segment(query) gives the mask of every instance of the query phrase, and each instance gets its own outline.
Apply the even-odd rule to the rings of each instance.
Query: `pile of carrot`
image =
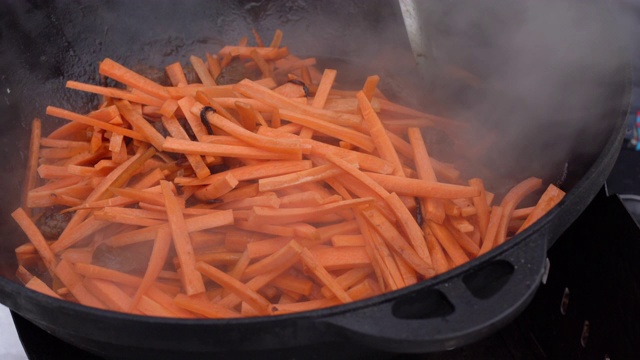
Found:
[[[462,179],[459,170],[430,156],[422,134],[436,128],[451,133],[465,124],[412,109],[387,99],[378,87],[379,76],[368,76],[359,90],[338,89],[336,69],[316,70],[314,58],[297,58],[281,45],[282,34],[279,30],[268,45],[255,33],[255,47],[246,38],[205,57],[191,56],[188,61],[200,80],[189,82],[180,61],[165,67],[171,85],[163,86],[111,59],[101,61],[98,73],[123,85],[111,88],[69,80],[66,87],[102,96],[101,106],[86,115],[49,105],[46,115],[70,121],[44,137],[39,119],[33,121],[23,203],[12,215],[29,240],[15,250],[19,264],[16,275],[29,288],[51,296],[102,309],[161,317],[216,318],[274,315],[317,309],[355,301],[409,286],[452,269],[495,248],[536,221],[563,198],[564,193],[552,184],[540,195],[543,184],[539,178],[523,179],[499,201],[479,178]],[[97,260],[98,249],[105,246],[133,254],[143,265],[143,271],[126,271]],[[48,239],[36,224],[46,209],[57,205],[70,219],[58,237]],[[254,71],[259,77],[219,86],[216,79],[232,61]],[[538,196],[529,208],[519,205],[534,193]]]

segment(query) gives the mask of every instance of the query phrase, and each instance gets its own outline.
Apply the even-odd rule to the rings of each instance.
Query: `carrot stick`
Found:
[[[140,91],[160,99],[165,99],[169,98],[169,95],[164,87],[141,75],[106,57],[99,65],[99,73]]]
[[[291,258],[299,256],[302,247],[296,243],[295,240],[291,240],[283,247],[279,250],[260,260],[248,266],[242,276],[250,278],[260,274],[268,272],[288,263]]]
[[[77,274],[70,263],[62,259],[55,267],[55,273],[60,280],[64,285],[78,301],[81,304],[102,309],[106,309],[106,306],[86,289],[82,283],[82,277]]]
[[[300,208],[278,208],[254,207],[252,216],[250,221],[265,221],[272,224],[284,224],[296,222],[303,222],[309,220],[341,210],[355,207],[370,203],[372,199],[368,198],[345,200],[333,203],[326,204],[314,207]]]
[[[302,145],[300,142],[293,139],[276,139],[256,134],[242,127],[237,125],[217,114],[210,112],[206,112],[206,118],[210,123],[235,137],[249,144],[269,151],[290,153],[295,154],[302,154]]]
[[[350,164],[346,161],[332,154],[326,154],[326,159],[341,169],[352,177],[356,179],[357,182],[363,185],[374,193],[378,196],[383,199],[390,194],[380,185],[354,166]]]
[[[25,182],[22,194],[22,206],[28,216],[31,216],[31,210],[27,204],[27,198],[30,191],[36,187],[37,181],[38,155],[40,151],[42,130],[41,119],[35,118],[32,122],[28,157],[27,164],[25,171]]]
[[[506,241],[507,229],[512,214],[517,205],[529,194],[541,187],[542,183],[541,179],[533,177],[531,177],[522,181],[509,190],[509,191],[504,197],[500,205],[503,210],[502,216],[495,240],[495,246],[499,245]]]
[[[536,206],[531,206],[529,207],[519,208],[514,210],[512,215],[512,219],[526,219],[533,211],[535,207]]]
[[[464,252],[457,241],[449,231],[446,226],[429,221],[427,221],[428,227],[433,233],[440,244],[442,246],[453,262],[455,266],[461,265],[469,260],[469,258]]]
[[[353,151],[310,139],[301,139],[304,145],[306,143],[311,146],[313,155],[321,156],[328,153],[333,153],[338,156],[344,158],[352,157],[356,159],[361,169],[386,174],[393,172],[393,165],[386,161],[376,156],[356,151]],[[258,131],[258,133],[263,133],[266,135],[277,137],[294,137],[295,135],[285,133],[279,129],[275,130],[262,127]]]
[[[478,255],[482,255],[492,249],[495,245],[495,241],[502,217],[503,212],[503,208],[500,206],[492,206],[491,212],[487,228],[486,235],[484,238]]]
[[[297,160],[301,159],[300,154],[281,152],[275,152],[247,146],[241,146],[219,145],[178,139],[173,137],[167,137],[164,141],[162,147],[165,151],[197,155],[205,155],[225,157],[233,157],[249,159],[271,160],[275,159],[282,160],[286,159]]]
[[[173,137],[187,141],[190,140],[185,130],[180,125],[175,117],[168,118],[163,116],[161,119],[163,125],[169,132]],[[186,154],[187,159],[191,165],[197,178],[204,178],[210,175],[211,173],[209,169],[203,160],[199,155]]]
[[[267,61],[256,49],[252,49],[249,54],[250,54],[250,56],[257,65],[261,72],[264,78],[265,77],[270,77],[272,72],[271,67]]]
[[[276,29],[272,41],[269,46],[271,48],[278,48],[280,45],[283,37],[283,33],[280,29]]]
[[[422,230],[409,211],[404,205],[396,193],[392,193],[387,196],[384,199],[394,214],[400,226],[409,240],[413,248],[417,254],[428,266],[433,267],[432,261],[424,237]]]
[[[96,127],[109,131],[120,134],[127,137],[138,140],[146,140],[145,137],[137,132],[94,119],[90,117],[82,115],[63,109],[51,106],[46,107],[46,114],[52,116]]]
[[[310,272],[314,274],[324,285],[328,287],[331,291],[342,303],[347,303],[352,301],[352,299],[321,264],[318,261],[314,255],[307,249],[303,247],[301,254],[303,262]]]
[[[397,176],[404,176],[401,163],[397,153],[386,132],[379,118],[373,109],[370,102],[364,92],[358,92],[357,97],[360,110],[364,119],[364,123],[371,135],[371,137],[381,158],[388,161],[394,165],[394,169],[393,174]]]
[[[325,69],[319,84],[312,102],[311,106],[315,108],[323,108],[327,100],[332,87],[334,82],[337,75],[337,71],[333,69]]]
[[[331,164],[325,164],[301,171],[278,176],[259,179],[258,183],[259,191],[273,191],[310,182],[319,181],[342,173],[342,170]]]
[[[114,208],[105,208],[100,210],[95,211],[93,216],[98,220],[110,222],[141,226],[149,226],[160,225],[166,223],[166,221],[158,220],[154,219],[144,218],[133,215],[124,214],[114,210]]]
[[[215,86],[217,85],[214,78],[212,76],[207,67],[202,59],[196,56],[192,55],[189,59],[193,67],[201,81],[203,85],[208,86]]]
[[[146,271],[139,287],[134,295],[128,310],[130,311],[136,307],[147,290],[152,286],[159,274],[165,264],[171,243],[171,232],[165,228],[165,230],[159,230],[155,240],[152,252],[150,256]]]
[[[279,113],[281,118],[306,127],[335,138],[345,141],[361,148],[369,152],[373,151],[375,146],[372,137],[341,125],[328,122],[324,119],[290,111],[286,109],[281,109]]]
[[[280,115],[284,117],[281,111],[286,110],[291,112],[295,112],[301,116],[312,117],[325,121],[329,123],[344,126],[353,126],[361,124],[361,118],[358,116],[330,111],[322,109],[316,109],[296,102],[288,98],[282,96],[248,79],[245,79],[233,86],[234,90],[251,99],[257,99],[266,104],[280,109]]]
[[[105,280],[99,279],[85,278],[82,282],[83,286],[94,296],[108,306],[109,309],[120,312],[131,312],[135,313],[134,309],[131,308],[131,297],[125,293],[122,289],[112,282]]]
[[[184,86],[188,84],[183,68],[180,62],[175,62],[165,67],[165,71],[168,76],[170,81],[172,85],[177,87],[180,86]]]
[[[131,102],[154,106],[162,106],[162,99],[144,94],[135,94],[129,91],[123,90],[117,88],[98,86],[70,80],[66,82],[66,87],[68,88],[100,95],[106,96],[111,98],[127,100]]]
[[[355,268],[369,265],[372,262],[363,246],[346,246],[337,248],[331,247],[318,247],[310,249],[310,251],[317,260],[319,264],[329,271]]]
[[[167,211],[168,218],[174,246],[177,254],[182,272],[182,282],[187,295],[193,295],[205,292],[203,279],[200,274],[196,271],[194,253],[189,235],[189,231],[180,206],[176,198],[171,189],[169,182],[163,180],[160,182],[162,189],[162,193]]]
[[[83,221],[73,227],[73,231],[65,232],[50,246],[51,250],[55,253],[59,253],[64,250],[74,245],[86,237],[104,228],[110,224],[109,222],[96,219],[95,216],[89,216]],[[68,226],[65,230],[70,228]]]
[[[314,286],[313,282],[305,278],[300,277],[291,275],[285,273],[280,275],[271,281],[271,284],[282,290],[293,292],[301,295],[306,296],[310,295],[313,290]],[[330,292],[328,296],[332,296]]]
[[[177,294],[174,300],[175,304],[181,308],[208,318],[232,318],[239,317],[240,314],[227,308],[214,303],[202,301],[201,299],[197,299],[183,294]]]
[[[146,140],[150,142],[153,146],[159,150],[162,150],[162,146],[165,138],[146,120],[142,116],[141,114],[135,111],[127,100],[116,100],[115,104],[122,115],[127,121],[131,123],[136,130],[143,135]]]
[[[362,91],[364,95],[369,102],[371,102],[375,92],[378,84],[380,80],[380,78],[378,75],[368,76],[363,87]]]
[[[380,235],[384,238],[385,242],[401,255],[418,273],[428,277],[433,276],[435,273],[431,264],[424,261],[407,242],[401,234],[395,229],[394,225],[387,220],[381,212],[374,208],[369,207],[362,210],[367,220]]]
[[[416,179],[407,178],[370,172],[365,172],[366,175],[375,181],[389,192],[395,192],[401,195],[406,195],[422,197],[447,198],[470,198],[479,195],[479,191],[473,187],[467,186],[439,183],[427,182]]]
[[[237,296],[244,301],[260,314],[263,315],[267,315],[271,313],[271,303],[266,299],[243,283],[214,267],[202,262],[198,262],[196,265],[196,269],[205,276],[217,283]]]
[[[517,233],[518,233],[524,230],[539,219],[561,201],[566,193],[554,185],[550,183],[545,192],[541,196],[530,215],[526,219],[522,226],[518,229]]]
[[[55,273],[55,269],[57,265],[57,261],[55,256],[41,232],[27,214],[24,209],[18,207],[11,215],[24,232],[39,254],[48,270],[53,274]]]
[[[424,229],[425,239],[435,268],[436,274],[441,274],[449,270],[448,260],[447,262],[446,256],[443,250],[435,236],[426,223],[423,227]]]
[[[30,289],[55,298],[62,299],[62,297],[61,297],[56,293],[47,285],[41,280],[37,277],[33,276],[28,282],[26,282],[25,286]]]
[[[214,78],[218,77],[221,71],[220,63],[218,59],[217,55],[211,55],[211,54],[207,52],[206,54],[207,64],[208,67],[210,72]]]

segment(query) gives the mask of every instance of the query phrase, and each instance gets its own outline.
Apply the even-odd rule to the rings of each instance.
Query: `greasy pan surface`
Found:
[[[628,70],[605,10],[592,25],[589,44],[580,48],[582,37],[571,38],[581,30],[569,26],[567,47],[586,54],[611,54],[612,62],[601,56],[585,66],[586,56],[570,56],[533,42],[541,55],[520,65],[522,74],[571,61],[576,74],[557,84],[563,92],[552,108],[541,107],[541,97],[531,96],[530,82],[516,81],[504,75],[519,68],[509,66],[509,60],[492,61],[510,43],[477,38],[470,41],[492,45],[471,48],[460,34],[497,35],[482,29],[487,24],[469,22],[477,31],[446,25],[461,12],[462,5],[447,4],[433,10],[440,15],[434,29],[442,34],[442,60],[460,65],[487,79],[486,86],[470,90],[454,84],[441,87],[440,95],[446,105],[476,109],[476,120],[525,116],[531,130],[552,127],[546,140],[508,138],[503,146],[522,145],[517,152],[498,147],[485,158],[491,162],[492,154],[510,152],[510,156],[502,159],[505,174],[533,175],[546,166],[545,181],[561,181],[568,194],[561,204],[536,224],[496,250],[446,274],[399,291],[352,304],[312,312],[268,318],[200,321],[160,319],[106,312],[52,299],[26,289],[15,280],[14,248],[26,240],[8,216],[18,205],[31,118],[42,116],[48,104],[86,112],[96,100],[63,87],[67,79],[98,83],[97,62],[108,56],[132,68],[141,63],[161,67],[192,54],[203,54],[250,33],[252,27],[268,36],[281,27],[292,53],[345,59],[356,64],[364,62],[385,65],[392,47],[394,56],[410,53],[396,2],[310,2],[300,1],[260,2],[231,1],[143,2],[13,2],[0,9],[0,80],[1,102],[0,139],[2,182],[0,217],[0,301],[46,330],[74,344],[107,357],[129,357],[180,358],[187,352],[200,355],[212,352],[258,355],[264,348],[277,355],[277,349],[297,349],[306,357],[326,358],[324,343],[344,344],[359,343],[348,348],[357,352],[368,347],[395,352],[417,352],[442,350],[477,340],[502,326],[523,309],[534,294],[542,274],[546,250],[587,205],[605,181],[622,142],[622,123],[628,107]],[[507,30],[517,22],[521,7],[495,0],[483,10]],[[44,118],[45,132],[61,124],[54,119]],[[580,119],[561,126],[551,126],[565,116]],[[534,29],[525,29],[533,38],[549,36]],[[589,98],[588,106],[572,100],[579,95]],[[507,100],[500,106],[491,101],[497,96]],[[580,15],[600,14],[595,10],[580,10]],[[420,91],[415,91],[410,101],[420,100]],[[453,111],[449,114],[464,118],[469,114]],[[548,159],[547,165],[537,166],[536,160]],[[595,90],[586,94],[580,91],[585,88]],[[561,155],[549,160],[550,152]]]

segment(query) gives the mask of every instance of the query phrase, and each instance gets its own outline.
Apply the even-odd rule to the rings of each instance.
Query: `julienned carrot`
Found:
[[[196,265],[196,269],[204,275],[225,288],[246,302],[262,315],[271,314],[271,305],[269,301],[259,294],[238,280],[234,278],[214,267],[202,262],[198,262]]]
[[[159,150],[162,150],[162,146],[165,138],[145,119],[143,118],[142,114],[136,111],[127,100],[119,100],[114,103],[122,115],[129,123],[131,123],[135,130],[144,135],[146,140]]]
[[[378,90],[379,76],[368,77],[361,91],[337,89],[337,71],[329,69],[322,73],[315,68],[316,58],[299,59],[280,46],[283,32],[277,31],[270,47],[247,46],[248,38],[214,56],[206,53],[206,63],[195,54],[190,59],[202,83],[190,83],[178,61],[165,69],[173,86],[163,86],[107,58],[102,62],[99,72],[127,86],[125,90],[68,81],[69,88],[105,95],[99,109],[85,115],[49,106],[46,113],[72,121],[43,138],[34,125],[29,173],[38,175],[44,185],[27,184],[25,209],[12,214],[31,241],[16,249],[19,279],[29,287],[56,297],[60,295],[86,305],[151,316],[194,318],[274,315],[338,305],[407,286],[444,272],[500,244],[503,227],[514,234],[527,221],[534,221],[552,206],[547,196],[538,200],[536,208],[513,210],[534,184],[516,186],[502,201],[501,206],[488,209],[500,189],[489,192],[480,179],[464,180],[459,169],[429,156],[421,133],[435,126],[453,137],[466,125],[393,103]],[[144,278],[92,264],[102,246],[118,247],[113,252],[131,251],[146,262]],[[76,212],[60,236],[45,239],[35,224],[37,217],[48,221],[41,208],[53,205],[69,206],[60,213]],[[214,85],[219,74],[234,61],[250,70],[260,69],[259,80],[245,79],[236,84]],[[45,265],[56,282],[43,283],[26,269]],[[136,244],[154,240],[150,256],[138,251],[147,244]]]
[[[427,223],[430,229],[439,243],[449,256],[455,265],[457,266],[461,265],[466,262],[469,261],[469,257],[465,254],[458,242],[444,225],[443,225],[428,221]]]
[[[153,249],[148,262],[147,268],[142,281],[135,294],[132,300],[128,310],[134,309],[138,304],[141,298],[152,285],[162,269],[166,261],[170,249],[171,239],[171,232],[166,228],[163,230],[159,230],[154,243]]]
[[[23,208],[19,208],[12,213],[12,216],[25,233],[38,252],[47,268],[51,273],[55,273],[57,262],[55,255],[44,237],[38,228],[33,222]]]
[[[504,197],[500,205],[503,210],[502,216],[495,240],[495,245],[500,245],[506,240],[507,234],[507,229],[512,213],[518,204],[528,195],[542,186],[542,179],[531,177],[522,181],[510,189],[508,193]]]
[[[107,96],[113,98],[127,100],[129,101],[146,105],[158,106],[162,106],[162,100],[152,96],[146,96],[143,94],[135,94],[129,91],[108,87],[98,86],[75,81],[67,81],[66,86],[68,88],[82,91]]]
[[[281,118],[304,126],[319,132],[355,145],[369,152],[373,151],[375,146],[370,136],[344,126],[338,124],[334,124],[323,119],[303,114],[298,113],[284,109],[281,109],[279,113]]]
[[[105,305],[88,291],[82,283],[83,282],[83,278],[75,272],[72,265],[65,260],[61,260],[55,267],[55,274],[76,299],[82,304],[88,306],[106,309]]]
[[[287,187],[294,186],[309,182],[321,181],[327,178],[340,174],[342,170],[330,164],[325,164],[301,171],[273,177],[263,178],[258,181],[259,191],[270,191],[279,190]]]
[[[503,212],[503,208],[500,206],[492,206],[486,232],[479,253],[481,255],[487,252],[492,249],[495,245],[495,241],[500,224]]]
[[[541,196],[534,208],[517,232],[518,233],[522,231],[528,227],[536,221],[550,210],[562,200],[566,193],[554,185],[550,184],[545,192]]]
[[[427,265],[432,267],[432,261],[424,237],[422,230],[412,215],[402,202],[396,193],[392,193],[387,196],[384,199],[394,214],[400,227],[408,238],[412,246],[420,258],[427,263]]]
[[[293,153],[268,151],[260,148],[245,146],[241,146],[219,145],[186,140],[177,139],[173,137],[167,137],[162,146],[165,151],[185,154],[219,156],[222,157],[232,157],[248,159],[268,160],[275,159],[286,159],[297,160],[301,159],[300,154]]]
[[[291,258],[299,255],[302,248],[295,240],[291,240],[283,247],[279,250],[260,260],[248,266],[242,274],[245,277],[253,277],[262,273],[268,272],[277,268],[284,264],[288,263]]]
[[[364,92],[359,92],[356,96],[358,100],[359,108],[364,120],[364,124],[369,132],[377,150],[381,157],[394,165],[394,169],[393,174],[397,176],[404,176],[401,163],[396,150],[392,144],[379,118],[372,107],[369,100]]]
[[[59,295],[52,290],[48,285],[37,277],[34,276],[24,285],[28,288],[50,296],[55,298],[62,299]]]
[[[434,271],[432,265],[421,258],[407,242],[404,238],[386,218],[379,211],[371,207],[369,207],[362,210],[369,222],[380,235],[384,238],[386,242],[406,260],[416,271],[425,276],[430,276],[434,275]]]
[[[232,318],[239,317],[240,314],[223,306],[196,298],[190,297],[184,294],[178,294],[173,302],[181,308],[208,318]]]
[[[201,58],[193,55],[189,58],[193,67],[201,81],[203,85],[208,86],[215,86],[217,85],[215,81],[204,62]]]
[[[372,262],[363,246],[348,246],[339,248],[331,247],[319,247],[311,248],[310,251],[318,261],[318,263],[328,270],[342,270],[355,268],[369,265]]]
[[[206,112],[206,118],[211,124],[221,129],[239,139],[258,148],[262,148],[269,151],[281,152],[297,154],[302,154],[302,144],[298,141],[286,139],[279,140],[259,135],[233,123],[219,115],[211,112]]]
[[[352,208],[370,203],[373,200],[369,198],[364,198],[360,199],[346,200],[338,202],[326,204],[314,207],[298,208],[278,208],[254,207],[252,217],[253,221],[265,221],[274,224],[284,224],[312,220],[317,217],[333,213],[340,210],[345,209]]]
[[[199,273],[195,270],[195,257],[189,234],[187,225],[178,202],[168,182],[163,180],[161,182],[162,192],[169,221],[169,226],[173,239],[173,244],[179,259],[182,276],[182,281],[187,295],[193,295],[202,293],[205,291],[203,279]]]
[[[357,161],[361,169],[386,174],[390,174],[393,170],[393,165],[387,161],[375,156],[369,154],[342,148],[310,139],[302,139],[301,141],[310,145],[312,150],[312,154],[319,156],[329,153],[333,153],[343,158],[354,157]],[[263,133],[270,136],[277,137],[292,138],[297,136],[295,135],[286,133],[280,129],[276,130],[262,127],[258,131],[258,133]]]
[[[324,120],[333,124],[345,126],[353,126],[361,124],[361,118],[358,116],[339,113],[322,109],[317,109],[306,106],[279,95],[274,92],[247,79],[245,79],[234,85],[234,89],[249,98],[257,99],[273,107],[276,107],[282,110],[285,109],[296,112],[302,116],[309,116]]]
[[[165,99],[169,98],[169,95],[164,87],[114,61],[107,58],[102,61],[99,66],[99,70],[100,74],[104,75],[131,87],[158,98],[161,99]]]
[[[115,132],[127,137],[138,140],[146,140],[146,138],[141,134],[135,131],[106,123],[84,115],[79,114],[63,109],[51,106],[48,106],[46,110],[46,114],[52,116],[96,127],[101,128],[107,131]]]
[[[437,183],[422,181],[417,179],[405,178],[391,175],[387,175],[369,172],[365,174],[375,181],[388,191],[404,195],[439,198],[468,198],[480,195],[479,191],[473,187],[467,186],[450,184],[437,182]]]

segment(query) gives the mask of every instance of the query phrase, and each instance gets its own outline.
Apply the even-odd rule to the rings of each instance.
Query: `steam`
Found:
[[[563,182],[569,188],[582,177],[587,165],[594,160],[625,110],[624,87],[628,76],[628,53],[621,44],[611,3],[601,1],[541,0],[531,1],[475,0],[457,1],[414,1],[420,10],[419,16],[433,48],[435,59],[430,79],[421,78],[412,53],[398,2],[382,0],[336,7],[331,3],[297,1],[282,27],[285,33],[285,42],[294,53],[330,59],[318,65],[339,68],[338,81],[345,81],[345,73],[354,73],[350,80],[354,86],[360,85],[366,75],[379,74],[382,79],[380,86],[392,99],[422,110],[471,123],[470,132],[457,134],[457,148],[466,160],[460,164],[469,176],[490,176],[515,182],[529,176],[538,176],[549,182]],[[283,13],[282,5],[261,3],[265,20],[274,13]],[[357,66],[345,67],[333,59],[347,59]],[[314,12],[314,17],[297,16],[306,12]],[[569,178],[563,178],[568,169]]]
[[[572,165],[582,157],[596,155],[615,122],[620,120],[623,93],[619,91],[625,85],[627,53],[616,40],[620,38],[610,4],[593,1],[546,0],[518,2],[491,0],[490,1],[422,2],[423,20],[430,32],[439,73],[435,87],[431,89],[446,106],[448,115],[480,125],[464,136],[468,156],[480,158],[487,167],[498,171],[498,175],[521,179],[527,176],[541,176],[552,182],[559,180],[566,165],[571,173]],[[446,67],[460,67],[478,76],[482,84],[474,87],[447,73]],[[487,137],[493,137],[495,142],[487,142]],[[483,154],[478,150],[488,144]]]

